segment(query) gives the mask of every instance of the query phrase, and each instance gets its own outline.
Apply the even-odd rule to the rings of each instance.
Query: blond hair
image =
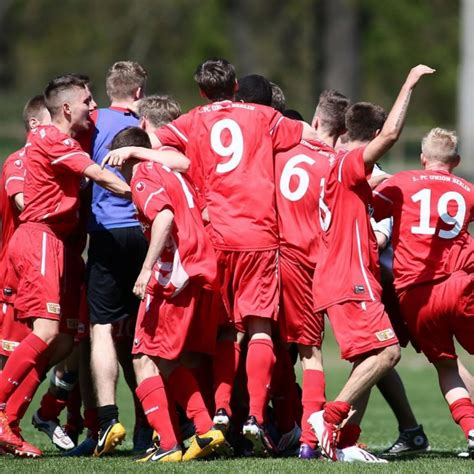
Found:
[[[107,72],[106,81],[106,89],[108,97],[112,100],[120,100],[133,98],[138,88],[144,89],[147,76],[147,72],[145,70],[139,63],[132,61],[120,61],[113,64]]]
[[[166,95],[151,95],[140,100],[138,104],[138,114],[140,119],[147,119],[153,127],[158,128],[172,121],[181,115],[181,108],[178,102],[171,97]]]
[[[423,154],[428,161],[438,161],[444,163],[451,163],[458,155],[457,147],[458,139],[455,131],[450,131],[440,128],[433,128],[428,134],[423,137],[421,146]]]

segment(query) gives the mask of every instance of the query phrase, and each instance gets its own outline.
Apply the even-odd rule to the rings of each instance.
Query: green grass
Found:
[[[99,459],[87,458],[78,458],[72,459],[62,458],[43,433],[36,432],[30,423],[32,413],[38,406],[39,398],[44,392],[46,385],[41,386],[22,424],[24,437],[44,450],[45,457],[34,460],[15,459],[11,457],[0,457],[0,472],[49,472],[56,473],[85,472],[89,473],[133,470],[137,472],[147,470],[167,472],[204,472],[208,473],[237,472],[255,473],[266,472],[290,472],[295,473],[322,470],[326,472],[408,472],[427,473],[450,472],[473,472],[474,466],[473,461],[457,459],[456,454],[466,446],[462,432],[452,420],[448,409],[439,391],[434,370],[425,362],[424,358],[407,349],[404,353],[399,369],[418,420],[422,423],[429,438],[432,448],[431,454],[409,460],[393,461],[388,465],[342,464],[317,461],[311,462],[294,459],[245,459],[205,461],[167,465],[140,465],[133,462],[131,451],[132,445],[129,437],[113,456]],[[380,451],[394,441],[397,434],[396,421],[379,393],[374,389],[362,428],[361,441],[368,444],[374,452]],[[331,334],[328,334],[325,344],[325,361],[327,373],[327,397],[333,397],[343,383],[349,371],[349,365],[340,361]],[[124,384],[119,383],[118,398],[122,421],[130,434],[133,429],[133,404],[130,394]],[[469,361],[468,357],[462,352],[462,358],[465,363]],[[468,364],[472,372],[474,367]]]

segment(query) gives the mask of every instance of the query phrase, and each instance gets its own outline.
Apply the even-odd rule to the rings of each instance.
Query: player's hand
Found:
[[[433,74],[436,70],[428,66],[420,64],[411,69],[407,77],[406,84],[409,88],[414,88],[422,76],[430,74]]]
[[[133,289],[133,293],[139,298],[143,300],[145,297],[146,288],[151,277],[152,273],[151,269],[142,268],[142,269],[134,285]]]
[[[120,168],[126,160],[132,156],[133,147],[124,147],[109,151],[102,161],[101,167],[103,170],[107,164],[112,167],[116,167]]]

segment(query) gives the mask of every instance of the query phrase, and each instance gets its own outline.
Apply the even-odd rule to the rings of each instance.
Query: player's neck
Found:
[[[439,162],[428,162],[423,168],[427,171],[445,171],[451,173],[454,167],[453,167],[448,164],[443,163]]]
[[[70,122],[66,120],[54,120],[54,118],[51,122],[52,126],[53,125],[57,128],[63,133],[67,135],[73,136],[73,130],[72,130]]]
[[[328,145],[333,148],[335,148],[336,142],[338,137],[327,133],[322,132],[319,130],[317,130],[318,139],[322,142]]]
[[[112,100],[110,104],[110,107],[120,108],[127,109],[131,108],[134,104],[135,100],[133,98],[129,98],[129,99],[116,100]]]
[[[348,143],[344,144],[344,148],[347,150],[351,150],[362,147],[364,147],[370,142],[366,141],[354,140],[355,141],[346,142]]]

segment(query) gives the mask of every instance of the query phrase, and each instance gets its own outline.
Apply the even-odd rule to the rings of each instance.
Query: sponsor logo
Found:
[[[18,159],[14,161],[14,166],[20,169],[23,167],[23,161],[19,159]]]
[[[147,415],[154,412],[159,410],[159,406],[156,406],[152,407],[144,412],[145,415]]]
[[[354,288],[354,293],[356,294],[360,294],[365,292],[365,288],[364,285],[355,285]]]
[[[140,341],[140,339],[139,338],[135,338],[134,341],[134,345],[137,346],[139,345]]]
[[[72,141],[69,139],[65,139],[63,142],[64,145],[70,147],[72,146]]]
[[[46,304],[47,308],[47,312],[51,314],[60,314],[60,305],[56,303],[48,303]]]
[[[394,338],[395,336],[395,334],[392,328],[388,328],[388,329],[383,330],[375,333],[375,335],[380,342],[386,341]]]
[[[145,187],[145,184],[141,181],[136,184],[135,189],[139,192],[140,192],[144,191]]]
[[[370,204],[368,204],[368,211],[369,217],[372,217],[374,213],[374,209],[372,205]]]

